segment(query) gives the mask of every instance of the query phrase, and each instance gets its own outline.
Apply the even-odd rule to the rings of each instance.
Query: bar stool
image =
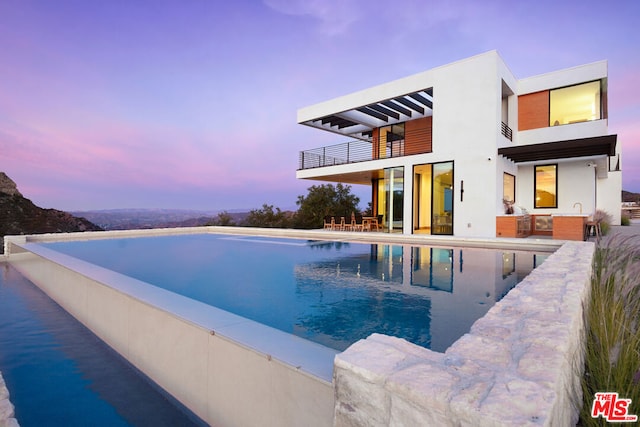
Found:
[[[596,240],[599,241],[602,235],[600,222],[598,221],[587,221],[585,227],[586,225],[586,241],[590,237],[592,232],[596,236]]]

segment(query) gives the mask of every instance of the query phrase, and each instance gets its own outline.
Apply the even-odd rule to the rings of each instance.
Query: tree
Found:
[[[287,212],[282,212],[277,206],[274,211],[274,205],[268,205],[264,203],[261,209],[257,209],[251,210],[247,217],[245,218],[244,223],[245,226],[254,227],[279,228],[288,228],[290,225],[290,219]]]
[[[368,202],[367,207],[362,213],[365,216],[372,216],[373,214],[373,209],[372,202]]]
[[[220,226],[231,226],[235,225],[235,223],[232,216],[226,211],[223,211],[218,213],[217,217],[214,221],[214,224]]]
[[[299,228],[309,229],[316,228],[322,228],[323,224],[323,220],[325,216],[344,216],[349,219],[352,213],[359,213],[358,206],[360,199],[351,193],[351,186],[339,183],[335,186],[331,184],[314,185],[308,188],[308,195],[299,195],[296,203],[299,207],[294,220],[294,227]]]

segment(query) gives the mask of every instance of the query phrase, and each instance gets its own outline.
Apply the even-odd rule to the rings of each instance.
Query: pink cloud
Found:
[[[249,130],[229,131],[225,133],[195,134],[176,129],[160,127],[137,128],[127,123],[102,123],[98,129],[67,131],[54,130],[46,133],[23,127],[10,129],[0,126],[0,160],[18,163],[33,170],[45,169],[53,176],[95,184],[102,183],[118,184],[130,186],[180,188],[186,186],[205,188],[239,188],[247,184],[274,185],[283,180],[292,179],[295,169],[295,154],[278,148],[277,139],[267,140],[262,132]],[[279,167],[288,157],[292,158],[290,170]]]
[[[609,86],[609,97],[608,95],[610,113],[618,110],[625,110],[631,108],[640,109],[640,67],[626,67],[617,72],[617,67],[610,71]]]
[[[640,125],[630,121],[620,124],[610,131],[618,134],[618,144],[622,144],[622,171],[623,189],[629,191],[640,192]]]

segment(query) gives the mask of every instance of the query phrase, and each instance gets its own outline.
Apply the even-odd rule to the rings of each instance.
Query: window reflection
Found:
[[[515,253],[502,253],[502,278],[505,279],[513,273],[514,273],[516,269],[515,258]]]
[[[549,256],[549,254],[534,254],[533,257],[533,263],[532,268],[534,269],[541,265]]]
[[[448,292],[453,292],[453,249],[434,248],[422,247],[414,247],[412,255],[412,275],[411,284],[415,286],[427,287]]]

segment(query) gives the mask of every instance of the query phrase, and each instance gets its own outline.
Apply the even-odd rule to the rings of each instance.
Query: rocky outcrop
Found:
[[[16,195],[22,197],[22,194],[18,191],[16,183],[11,179],[3,172],[0,172],[0,192],[11,196]]]
[[[0,426],[14,427],[18,427],[19,424],[14,416],[14,407],[9,398],[9,391],[7,388],[1,373],[0,374]]]
[[[87,231],[98,231],[103,229],[84,218],[76,217],[66,212],[53,209],[44,209],[37,206],[30,200],[22,196],[15,183],[4,173],[0,172],[0,239],[6,235],[14,235]],[[0,245],[0,253],[2,250],[2,245]]]

